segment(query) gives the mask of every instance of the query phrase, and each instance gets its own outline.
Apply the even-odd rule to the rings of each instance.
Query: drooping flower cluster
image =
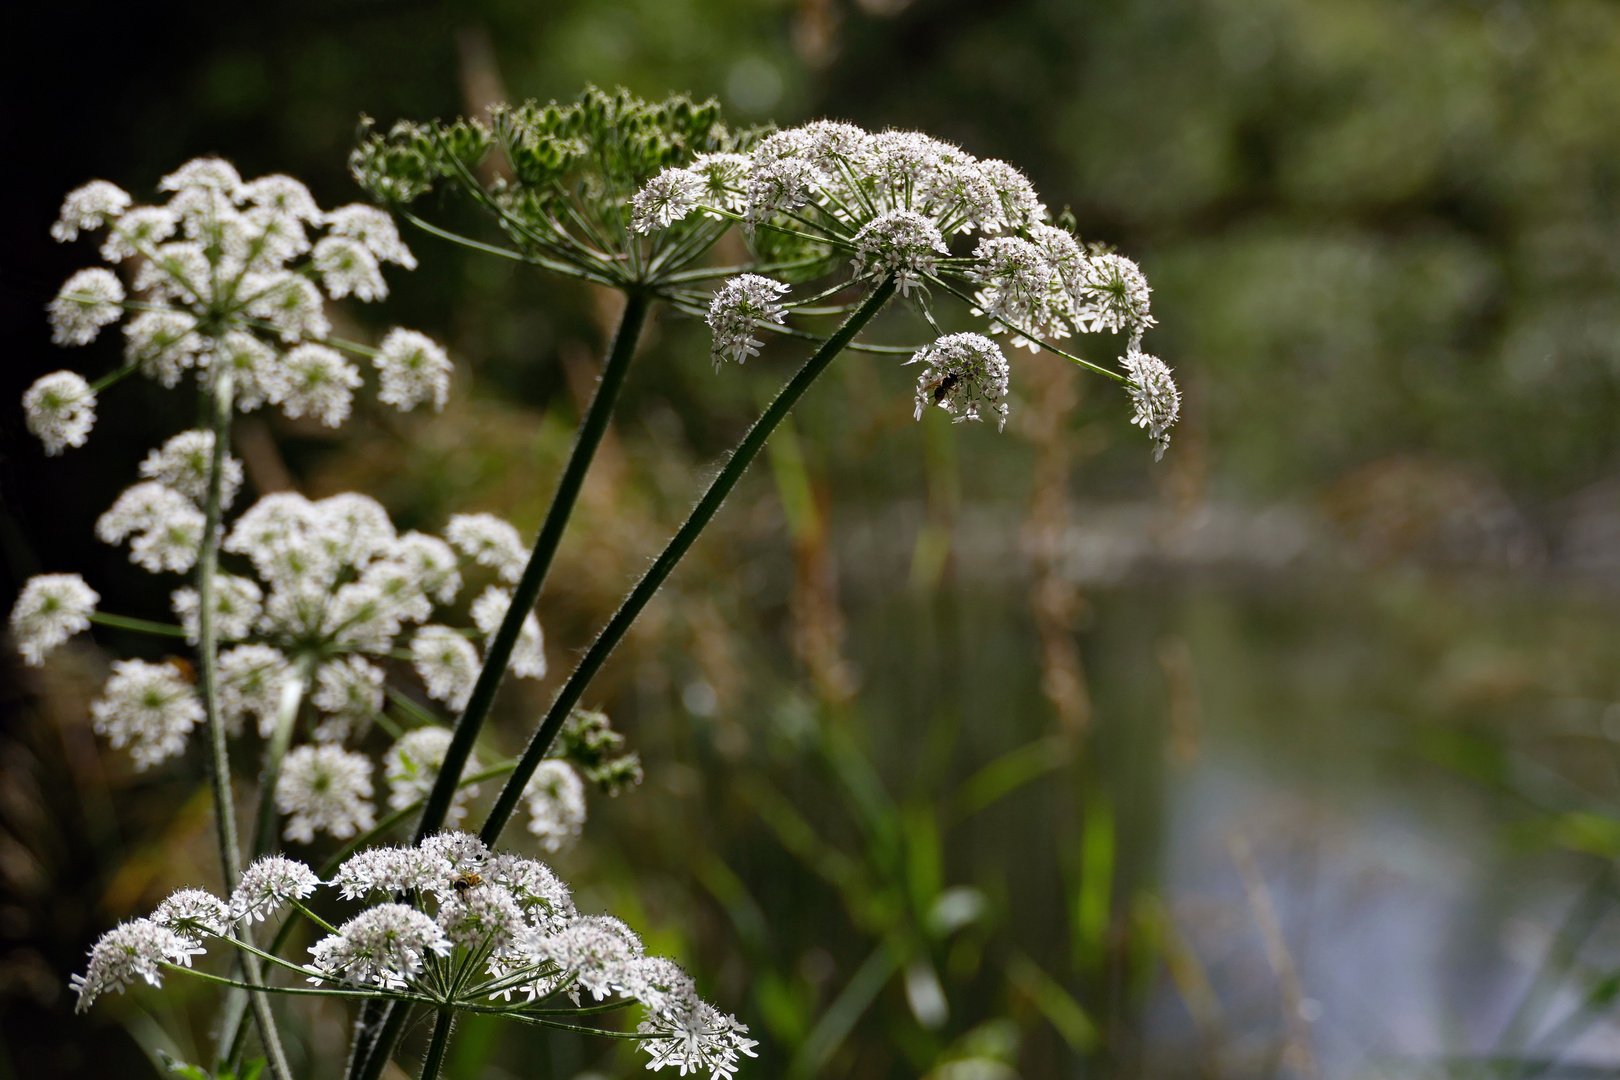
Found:
[[[109,991],[121,992],[138,978],[154,986],[161,986],[163,964],[191,965],[191,958],[206,952],[196,939],[177,932],[151,919],[140,919],[120,925],[104,935],[92,949],[86,974],[72,976],[69,982],[78,995],[76,1011],[85,1011],[98,996]]]
[[[1131,351],[1120,362],[1130,374],[1131,382],[1129,389],[1135,408],[1132,423],[1147,430],[1155,446],[1155,460],[1161,459],[1169,441],[1169,430],[1179,417],[1180,393],[1171,376],[1171,369],[1158,358],[1138,351]]]
[[[751,337],[762,323],[782,324],[785,310],[780,301],[782,295],[789,291],[789,286],[757,274],[742,274],[727,280],[715,293],[711,301],[707,318],[713,341],[711,353],[717,371],[724,358],[743,364],[749,356],[757,355],[762,342]]]
[[[1133,261],[1095,246],[1084,248],[1072,232],[1049,222],[1045,206],[1023,174],[1003,161],[983,160],[918,132],[889,131],[873,134],[849,124],[819,121],[768,136],[745,155],[730,154],[667,170],[644,185],[634,201],[633,225],[643,233],[663,230],[695,213],[740,221],[758,242],[770,237],[772,254],[788,263],[815,264],[817,256],[846,255],[858,281],[892,279],[900,291],[927,305],[936,294],[954,294],[988,322],[989,332],[1035,351],[1078,333],[1124,333],[1129,341],[1121,378],[1138,404],[1145,393],[1158,403],[1147,426],[1161,455],[1176,411],[1164,406],[1168,369],[1139,360],[1141,335],[1154,324],[1147,281]],[[787,288],[753,274],[723,284],[709,305],[715,355],[743,359],[759,346],[750,336],[757,327],[781,324],[790,304],[766,307],[770,290]],[[989,382],[953,381],[938,403],[967,420],[991,411],[1001,423],[1006,419],[1006,362],[975,347],[973,353],[993,374]],[[951,238],[976,231],[982,235],[970,253],[951,254]],[[952,345],[938,342],[925,351],[960,351],[967,334]],[[1138,380],[1150,369],[1156,384],[1150,389]]]
[[[406,411],[422,403],[443,406],[451,367],[441,348],[421,333],[396,328],[376,351],[332,339],[325,298],[373,301],[388,295],[381,264],[417,265],[386,212],[358,203],[323,213],[301,182],[275,174],[246,182],[222,159],[204,158],[189,162],[162,180],[159,188],[172,194],[165,205],[141,206],[114,184],[97,180],[68,194],[51,235],[62,242],[105,227],[108,232],[99,252],[109,265],[130,262],[131,297],[117,274],[102,266],[74,273],[47,307],[56,344],[87,345],[128,310],[134,314],[124,326],[126,364],[171,388],[191,369],[209,385],[220,370],[232,371],[234,399],[244,411],[272,403],[294,418],[309,415],[332,427],[346,419],[362,376],[339,349],[369,354],[382,379],[381,400]],[[52,454],[83,444],[95,420],[96,388],[71,371],[40,378],[23,398],[28,425]]]

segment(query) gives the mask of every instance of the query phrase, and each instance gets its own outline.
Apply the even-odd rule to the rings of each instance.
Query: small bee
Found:
[[[960,380],[960,373],[950,372],[938,379],[931,387],[933,404],[939,405]]]
[[[484,884],[482,876],[475,872],[469,872],[460,875],[452,880],[451,885],[459,898],[465,900],[467,892]]]

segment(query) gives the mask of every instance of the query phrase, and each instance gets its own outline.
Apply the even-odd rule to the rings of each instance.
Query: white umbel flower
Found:
[[[571,846],[581,834],[587,816],[584,783],[571,765],[559,759],[547,759],[539,764],[525,787],[524,793],[529,814],[528,830],[537,837],[545,850],[554,853]]]
[[[328,294],[335,299],[351,295],[362,301],[372,301],[386,298],[388,289],[375,256],[358,240],[340,236],[327,236],[315,245],[311,257],[314,266],[321,274]]]
[[[420,628],[411,642],[412,664],[422,680],[430,697],[444,702],[457,713],[465,707],[480,669],[480,664],[476,649],[467,639],[450,628],[438,625],[430,625]]]
[[[924,367],[918,378],[916,398],[915,418],[920,420],[928,404],[934,404],[955,415],[953,422],[982,419],[981,410],[995,416],[1000,431],[1006,422],[1009,367],[996,342],[979,334],[959,333],[944,336],[915,354],[908,364],[923,363]]]
[[[430,726],[409,731],[393,744],[384,756],[385,774],[390,788],[389,807],[403,809],[427,798],[436,781],[453,735],[450,729]],[[460,820],[466,816],[466,802],[479,795],[479,785],[463,785],[456,790],[449,813],[451,820]],[[462,777],[481,771],[482,765],[475,754],[470,754],[462,772]]]
[[[1135,339],[1156,323],[1150,313],[1151,288],[1138,266],[1130,259],[1112,252],[1089,256],[1084,265],[1073,296],[1078,320],[1090,331],[1129,332]]]
[[[306,186],[295,178],[282,174],[271,174],[242,185],[235,195],[235,201],[248,203],[279,215],[310,223],[320,222],[322,215]]]
[[[60,371],[40,377],[24,395],[23,402],[28,430],[40,439],[48,456],[59,455],[66,446],[83,446],[95,422],[97,395],[82,377],[72,371]]]
[[[647,233],[657,229],[665,229],[675,222],[683,219],[696,209],[704,192],[705,184],[703,179],[684,168],[668,168],[646,183],[632,201],[632,224],[637,232]]]
[[[757,274],[742,274],[727,280],[711,299],[707,322],[712,334],[711,355],[717,372],[724,358],[741,364],[750,356],[757,355],[762,342],[751,337],[762,323],[783,324],[785,309],[780,300],[790,290],[790,286]]]
[[[167,570],[184,573],[195,563],[205,525],[204,515],[182,494],[162,484],[150,481],[128,488],[96,522],[96,535],[105,542],[116,545],[131,537],[131,560],[153,573]]]
[[[70,192],[64,200],[57,222],[51,226],[50,235],[60,243],[76,240],[80,231],[92,231],[102,226],[107,219],[122,214],[132,201],[130,195],[111,183],[103,180],[94,180]]]
[[[101,937],[91,951],[86,974],[72,976],[69,982],[78,995],[76,1011],[85,1012],[98,996],[109,991],[121,992],[139,978],[155,987],[162,986],[161,965],[168,962],[190,967],[192,956],[205,954],[205,950],[194,940],[148,919],[139,919],[118,926]]]
[[[360,899],[373,892],[388,895],[412,891],[426,891],[438,883],[440,876],[432,866],[432,857],[420,848],[380,847],[359,852],[342,864],[334,875],[330,884],[348,900]]]
[[[115,750],[127,746],[138,771],[183,752],[191,729],[204,720],[204,710],[191,685],[170,664],[153,664],[138,660],[115,661],[101,698],[90,706],[95,732],[106,736]]]
[[[378,400],[394,405],[401,411],[410,411],[419,403],[431,403],[436,410],[442,410],[447,398],[451,369],[451,364],[444,350],[425,334],[396,327],[384,339],[374,360],[382,381]]]
[[[228,162],[218,158],[203,157],[192,159],[161,179],[159,185],[160,190],[178,192],[193,190],[207,191],[234,198],[242,185],[239,174]]]
[[[241,331],[230,331],[219,339],[211,361],[233,372],[234,400],[242,411],[251,411],[269,402],[278,402],[286,396],[289,386],[289,375],[277,350],[251,334]]]
[[[249,636],[260,616],[262,604],[262,592],[257,584],[250,579],[220,572],[215,578],[215,625],[218,638],[224,641],[240,640]],[[180,619],[189,643],[195,645],[200,641],[200,604],[197,592],[188,586],[174,591],[171,597],[172,608]]]
[[[442,604],[451,604],[462,585],[454,550],[444,540],[412,530],[400,538],[389,557],[390,561],[403,566],[413,577],[418,591]]]
[[[319,289],[312,281],[296,273],[280,272],[250,283],[244,282],[243,289],[253,297],[247,307],[248,314],[268,323],[278,331],[284,342],[292,343],[304,338],[325,338],[331,329],[324,311],[324,305]]]
[[[10,627],[19,650],[28,666],[42,666],[45,655],[74,635],[90,628],[90,619],[100,598],[78,574],[50,574],[31,577],[20,594],[11,612]]]
[[[197,323],[194,317],[184,312],[172,310],[144,311],[125,325],[125,357],[128,362],[138,364],[142,372],[170,389],[177,385],[184,371],[195,366],[206,342],[196,332]]]
[[[289,901],[306,899],[320,884],[319,879],[307,865],[297,860],[278,855],[267,855],[258,859],[246,869],[230,900],[231,920],[263,921],[273,916]]]
[[[363,204],[352,204],[332,211],[326,216],[330,234],[352,238],[360,242],[377,260],[395,263],[407,269],[414,269],[417,265],[416,259],[401,240],[394,222],[386,212],[375,207]]]
[[[1034,243],[1017,237],[995,237],[981,240],[975,252],[980,264],[974,275],[985,286],[976,292],[974,313],[990,317],[992,333],[1015,333],[1014,343],[1026,345],[1034,352],[1040,348],[1038,338],[1046,336],[1067,336],[1061,320],[1067,308],[1067,295],[1062,289],[1050,260]]]
[[[110,263],[116,263],[140,255],[152,253],[158,245],[172,236],[179,224],[178,216],[166,207],[145,206],[131,208],[114,221],[100,250],[103,259]]]
[[[238,646],[220,654],[218,665],[220,688],[220,710],[228,725],[237,730],[245,717],[254,720],[257,730],[267,738],[273,731],[285,683],[291,672],[291,666],[285,655],[270,645],[256,643]]]
[[[504,886],[488,881],[460,895],[454,895],[441,904],[436,920],[447,938],[454,944],[464,948],[497,951],[505,951],[528,930],[522,909]]]
[[[307,344],[290,350],[283,358],[287,381],[279,402],[284,413],[290,418],[297,419],[307,414],[320,420],[324,426],[339,427],[351,411],[354,388],[363,382],[357,370],[334,349],[323,345]]]
[[[463,554],[480,564],[494,569],[503,580],[515,583],[521,575],[528,554],[517,529],[504,520],[487,513],[453,515],[449,520],[445,535],[450,544]]]
[[[937,256],[949,253],[936,224],[923,215],[907,209],[894,209],[881,215],[861,227],[852,240],[856,254],[852,262],[857,276],[879,278],[893,274],[902,295],[909,295],[910,289],[935,272]]]
[[[232,920],[229,906],[213,894],[195,888],[183,888],[173,893],[160,904],[151,917],[153,922],[191,938],[201,939],[208,935],[226,935]]]
[[[453,947],[435,920],[406,904],[389,903],[375,906],[343,924],[337,933],[322,940],[310,950],[313,958],[311,984],[334,981],[402,990],[422,972],[428,953],[448,957]]]
[[[141,475],[182,493],[201,506],[207,499],[214,445],[214,433],[206,430],[192,430],[173,436],[159,449],[152,450],[140,466]],[[221,507],[227,509],[232,503],[243,479],[243,465],[235,456],[226,452],[221,483]]]
[[[655,1072],[668,1065],[678,1068],[681,1076],[707,1069],[711,1080],[731,1080],[739,1068],[739,1053],[756,1058],[757,1041],[747,1038],[749,1028],[731,1016],[721,1013],[706,1003],[695,1001],[688,1005],[674,1007],[657,1013],[638,1024],[638,1048],[652,1055],[647,1068]]]
[[[1180,393],[1172,377],[1172,370],[1158,358],[1132,349],[1120,361],[1130,378],[1127,388],[1134,406],[1133,424],[1146,429],[1153,443],[1155,460],[1161,460],[1170,440],[1170,429],[1179,417]]]
[[[549,961],[576,975],[579,986],[589,991],[595,1000],[600,1001],[626,986],[630,980],[632,967],[644,954],[644,946],[635,933],[620,920],[609,916],[583,916],[571,920],[558,932],[533,943],[532,950],[539,959]]]
[[[347,752],[335,745],[314,746],[306,745],[295,748],[285,756],[275,789],[276,806],[281,813],[291,815],[283,833],[288,839],[304,843],[312,842],[316,831],[323,831],[339,839],[346,839],[375,824],[373,809],[368,800],[373,790],[371,779],[372,763],[364,754]]]
[[[112,272],[103,268],[92,268],[79,271],[68,280],[48,306],[53,333],[53,343],[59,345],[83,345],[95,340],[102,327],[117,321],[121,315],[125,292],[122,284]]]
[[[531,611],[526,614],[508,664],[508,670],[519,677],[544,678],[547,669],[542,631],[537,616]],[[508,613],[512,597],[508,591],[491,586],[473,603],[470,613],[475,624],[486,639],[486,643],[493,638]]]
[[[357,656],[349,656],[323,665],[317,675],[312,704],[327,716],[312,734],[317,742],[342,742],[359,726],[368,722],[382,710],[384,702],[384,671]]]

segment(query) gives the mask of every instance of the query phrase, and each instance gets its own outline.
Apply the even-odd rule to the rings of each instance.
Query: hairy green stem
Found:
[[[444,1058],[454,1017],[454,1011],[449,1008],[439,1008],[436,1021],[421,1073],[421,1080],[436,1080]]]
[[[200,680],[209,744],[209,772],[224,890],[228,894],[237,885],[242,867],[235,817],[225,725],[219,703],[218,666],[218,635],[215,591],[223,502],[222,492],[228,441],[234,409],[232,371],[222,364],[215,376],[209,419],[213,440],[204,529],[195,572],[198,596]],[[292,1080],[267,996],[257,989],[249,996],[274,1080]],[[247,953],[242,956],[244,979],[250,986],[262,986],[262,972],[257,958]],[[251,945],[251,930],[245,921],[239,929],[240,939]]]
[[[630,292],[602,372],[601,381],[582,420],[575,443],[508,610],[487,651],[485,663],[457,725],[420,819],[414,842],[419,843],[442,826],[463,769],[491,707],[524,622],[536,602],[576,502],[586,474],[603,437],[648,314],[651,298],[645,292]]]
[[[793,377],[749,430],[684,523],[618,609],[567,680],[493,806],[479,836],[493,847],[519,802],[525,786],[586,687],[645,606],[703,530],[774,430],[835,356],[874,317],[895,291],[893,278],[885,279]]]
[[[307,654],[298,658],[282,688],[271,739],[266,747],[264,763],[261,775],[254,850],[255,857],[270,853],[275,848],[277,819],[275,792],[282,762],[290,746],[300,708],[313,674],[316,658]]]
[[[462,771],[491,708],[524,621],[537,600],[592,461],[605,433],[653,300],[647,292],[635,291],[626,294],[626,304],[602,371],[601,380],[585,414],[546,517],[502,623],[489,646],[485,663],[456,727],[418,825],[414,841],[418,843],[442,827]],[[368,1056],[353,1051],[348,1076],[353,1080],[375,1080],[398,1032],[394,1021],[405,1011],[393,1005],[367,1006],[357,1022],[355,1044],[358,1049],[362,1027],[382,1024],[380,1034]],[[449,1021],[441,1016],[435,1027],[435,1038]]]

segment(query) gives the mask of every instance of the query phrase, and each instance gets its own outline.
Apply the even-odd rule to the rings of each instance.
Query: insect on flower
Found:
[[[484,881],[480,874],[473,872],[468,872],[460,875],[452,880],[451,885],[459,899],[465,901],[468,892],[483,885]]]
[[[960,381],[961,373],[952,371],[945,374],[931,384],[928,388],[931,392],[933,404],[939,405],[956,385]]]
[[[189,660],[179,655],[171,654],[163,657],[163,663],[171,668],[188,684],[194,686],[198,685],[198,675],[195,665]]]

